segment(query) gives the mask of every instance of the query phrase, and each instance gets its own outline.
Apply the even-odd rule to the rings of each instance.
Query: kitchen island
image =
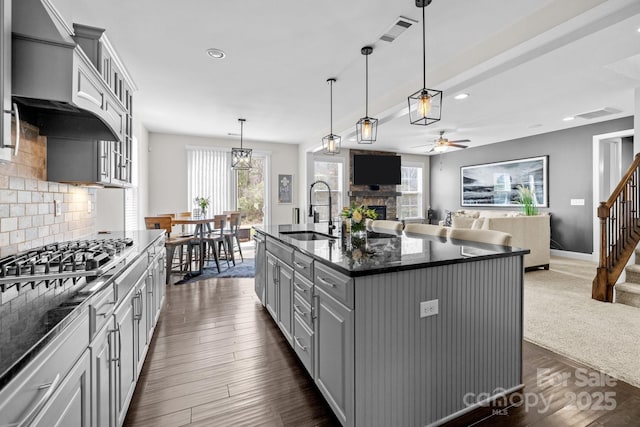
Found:
[[[439,425],[479,407],[488,401],[522,389],[522,327],[523,257],[527,250],[426,236],[420,238],[369,234],[366,247],[352,247],[348,240],[328,237],[326,225],[283,225],[256,229],[256,293],[277,324],[340,421],[344,426],[414,426]]]

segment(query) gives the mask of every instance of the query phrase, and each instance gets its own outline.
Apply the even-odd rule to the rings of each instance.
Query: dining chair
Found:
[[[402,222],[397,221],[385,220],[373,220],[370,224],[371,231],[378,233],[398,235],[401,235],[403,230],[403,226]]]
[[[485,243],[506,246],[511,246],[512,235],[504,232],[493,230],[476,229],[454,228],[449,228],[448,235],[449,239],[462,240]]]
[[[187,247],[188,250],[191,238],[183,237],[171,237],[172,227],[171,216],[157,216],[153,217],[144,217],[146,229],[150,230],[155,229],[161,229],[165,230],[166,270],[166,282],[168,285],[170,274],[174,271],[174,257],[176,254],[176,248],[180,249],[178,261],[177,265],[178,271],[184,271],[190,264],[190,251],[188,251],[187,260],[186,264],[183,260],[183,248]]]
[[[225,259],[228,267],[230,266],[227,248],[226,239],[224,235],[224,230],[226,223],[226,215],[213,215],[213,226],[207,234],[206,234],[204,239],[207,244],[207,248],[202,256],[209,252],[213,254],[215,265],[219,273],[220,271],[221,250],[224,250],[225,257],[222,259]]]
[[[419,237],[424,235],[428,235],[438,237],[446,237],[447,233],[447,228],[442,226],[430,224],[414,223],[409,223],[405,225],[404,232],[407,237]]]
[[[228,211],[229,219],[229,228],[224,234],[229,250],[231,254],[231,258],[234,265],[235,265],[235,258],[234,254],[236,251],[236,246],[241,258],[241,262],[244,261],[240,243],[239,238],[239,231],[241,220],[241,213],[238,211]]]
[[[181,224],[181,235],[184,237],[192,237],[194,234],[194,230],[192,226],[191,225]],[[192,216],[192,212],[188,211],[184,211],[186,212],[180,212],[176,214],[176,218],[189,218]]]

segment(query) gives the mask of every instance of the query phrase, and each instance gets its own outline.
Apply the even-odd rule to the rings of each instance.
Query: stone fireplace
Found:
[[[374,210],[378,213],[378,219],[384,219],[397,220],[397,197],[402,194],[396,191],[396,185],[381,185],[378,189],[374,190],[366,185],[353,185],[353,156],[357,154],[378,155],[387,155],[395,153],[378,151],[362,150],[351,150],[350,151],[350,170],[349,181],[350,185],[348,194],[350,203],[358,205],[363,204]],[[384,217],[380,216],[383,212]]]

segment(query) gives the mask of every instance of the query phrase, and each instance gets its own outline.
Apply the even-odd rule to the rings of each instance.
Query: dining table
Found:
[[[214,217],[174,217],[172,220],[172,226],[177,225],[195,225],[194,235],[195,235],[199,238],[200,246],[199,268],[195,271],[189,271],[187,274],[188,277],[194,277],[202,274],[204,265],[204,248],[206,229],[210,230],[209,224],[214,222]]]

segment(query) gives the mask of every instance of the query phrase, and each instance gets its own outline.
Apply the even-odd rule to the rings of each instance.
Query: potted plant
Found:
[[[206,212],[208,207],[210,203],[210,201],[208,197],[199,197],[199,196],[194,199],[194,204],[195,204],[199,207],[202,216],[206,216]]]
[[[538,215],[538,209],[536,203],[536,199],[535,195],[532,190],[528,187],[520,185],[517,188],[518,195],[517,196],[517,203],[521,205],[524,215],[529,216],[533,216]]]

